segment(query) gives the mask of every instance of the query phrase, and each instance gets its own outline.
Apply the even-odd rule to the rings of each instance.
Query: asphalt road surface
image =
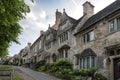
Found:
[[[21,67],[17,66],[13,66],[14,69],[19,72],[20,76],[21,74],[25,80],[62,80],[57,78],[44,73],[35,71],[28,68]]]

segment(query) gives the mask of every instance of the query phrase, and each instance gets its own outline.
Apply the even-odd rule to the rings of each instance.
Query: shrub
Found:
[[[93,76],[97,70],[97,68],[95,67],[91,67],[93,68],[88,69],[88,76]]]
[[[79,72],[81,76],[88,76],[89,70],[87,69],[80,69]]]
[[[38,71],[46,71],[46,67],[44,66],[40,66],[38,69]]]
[[[37,62],[34,66],[35,69],[39,68],[41,66],[45,65],[45,60],[44,60]]]
[[[71,80],[82,80],[82,77],[81,76],[75,77],[77,76],[73,76],[72,75]]]
[[[94,75],[94,79],[97,80],[107,80],[107,78],[100,73],[98,72],[97,71]]]
[[[68,62],[70,61],[64,60],[60,60],[55,64],[58,66],[73,66]]]
[[[73,71],[73,75],[78,76],[80,76],[80,71],[77,69]]]

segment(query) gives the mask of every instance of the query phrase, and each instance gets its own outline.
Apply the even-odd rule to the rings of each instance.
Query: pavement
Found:
[[[24,80],[62,80],[55,77],[49,75],[41,72],[35,71],[31,69],[17,66],[13,66],[13,69],[19,72],[19,74],[23,76]]]

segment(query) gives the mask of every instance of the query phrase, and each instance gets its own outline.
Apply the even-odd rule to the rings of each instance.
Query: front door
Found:
[[[115,58],[114,61],[114,80],[120,80],[120,58]]]

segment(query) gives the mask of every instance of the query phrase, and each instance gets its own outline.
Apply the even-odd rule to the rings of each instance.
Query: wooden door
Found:
[[[114,58],[114,80],[120,80],[120,58],[116,58],[115,60]]]

